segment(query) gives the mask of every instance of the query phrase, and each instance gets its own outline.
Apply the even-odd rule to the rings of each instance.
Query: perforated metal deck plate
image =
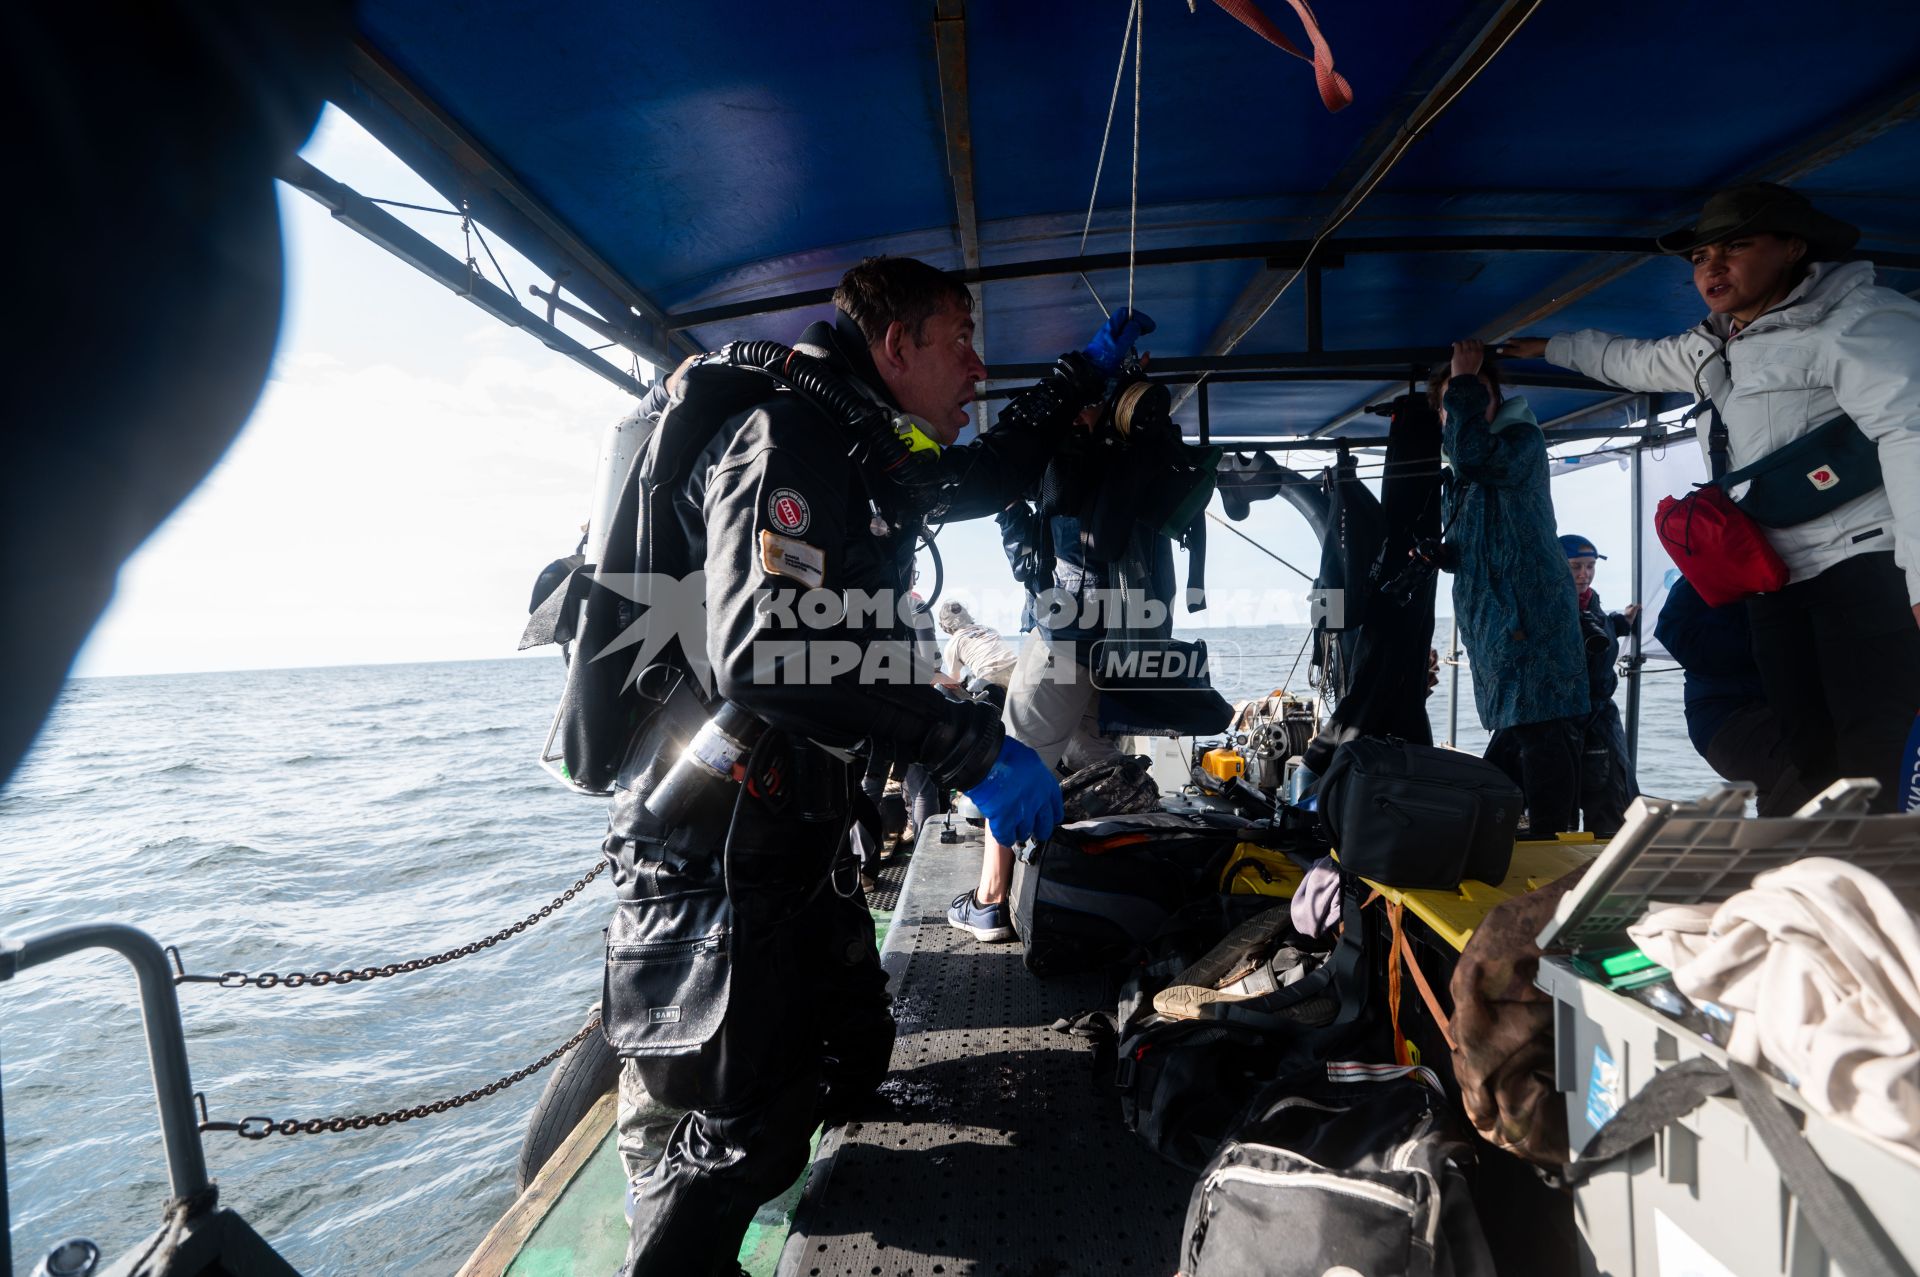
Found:
[[[823,1138],[778,1271],[785,1277],[895,1277],[958,1274],[1063,1277],[1068,1274],[1169,1274],[1178,1268],[1179,1239],[1194,1176],[1155,1157],[1120,1121],[1118,1103],[1109,1090],[1094,1090],[1090,1052],[1083,1040],[1052,1031],[1053,1021],[1109,1000],[1100,975],[1039,980],[1024,969],[1018,944],[983,945],[946,922],[947,904],[978,878],[980,835],[956,820],[957,843],[941,843],[945,820],[930,821],[914,854],[885,953],[900,1031],[889,1077],[860,1119]]]

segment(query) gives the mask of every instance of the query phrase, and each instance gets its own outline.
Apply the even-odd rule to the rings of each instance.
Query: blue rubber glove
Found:
[[[1031,748],[1010,737],[1004,739],[992,768],[966,795],[982,813],[995,840],[1006,846],[1015,846],[1030,837],[1047,838],[1064,815],[1062,792],[1055,774]]]
[[[1155,331],[1156,323],[1143,313],[1125,307],[1113,312],[1099,331],[1083,349],[1083,354],[1104,374],[1110,377],[1117,373],[1126,354],[1141,338]]]

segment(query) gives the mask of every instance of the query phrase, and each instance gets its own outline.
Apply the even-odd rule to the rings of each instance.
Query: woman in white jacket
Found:
[[[1725,430],[1725,455],[1714,466],[1715,476],[1741,470],[1800,440],[1797,451],[1778,457],[1768,493],[1786,504],[1751,508],[1792,574],[1785,589],[1748,600],[1754,647],[1772,710],[1779,716],[1804,775],[1819,786],[1841,776],[1873,776],[1883,783],[1878,807],[1892,810],[1904,790],[1920,784],[1901,755],[1920,708],[1920,303],[1875,283],[1871,262],[1844,261],[1859,233],[1786,187],[1760,182],[1715,193],[1696,222],[1659,239],[1661,249],[1691,260],[1694,283],[1710,313],[1702,323],[1675,337],[1642,341],[1594,330],[1512,339],[1503,348],[1511,358],[1542,358],[1627,390],[1691,393],[1700,400],[1703,450],[1716,412]],[[1738,501],[1760,493],[1735,476],[1729,492]],[[1808,518],[1805,510],[1849,498]]]

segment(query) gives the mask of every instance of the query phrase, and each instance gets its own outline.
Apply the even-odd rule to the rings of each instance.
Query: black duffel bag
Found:
[[[1089,970],[1120,960],[1155,935],[1171,914],[1197,897],[1214,891],[1218,876],[1246,821],[1220,816],[1231,825],[1159,811],[1061,825],[1048,840],[1016,849],[1009,894],[1013,926],[1020,939],[1026,967],[1040,977]]]
[[[1473,1156],[1436,1079],[1423,1069],[1334,1062],[1284,1078],[1255,1100],[1243,1125],[1222,1143],[1194,1189],[1186,1219],[1179,1270],[1188,1277],[1307,1277],[1351,1273],[1375,1277],[1494,1277],[1495,1268],[1466,1180]]]
[[[1318,807],[1332,835],[1342,869],[1385,885],[1410,889],[1455,888],[1464,877],[1496,884],[1506,878],[1524,801],[1520,790],[1499,767],[1464,752],[1368,736],[1340,746],[1318,786]]]

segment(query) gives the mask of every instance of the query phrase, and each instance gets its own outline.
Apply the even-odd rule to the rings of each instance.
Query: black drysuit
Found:
[[[856,613],[837,623],[796,629],[806,592],[907,596],[917,526],[896,500],[896,489],[847,460],[840,428],[792,392],[770,392],[760,405],[724,423],[695,468],[684,497],[684,523],[705,545],[689,561],[704,564],[707,649],[718,693],[768,724],[732,810],[702,813],[668,829],[641,804],[677,752],[665,711],[643,731],[617,786],[607,846],[619,900],[609,942],[604,1010],[610,1042],[635,1060],[654,1100],[690,1110],[675,1127],[661,1162],[640,1188],[625,1273],[729,1273],[754,1208],[782,1191],[802,1168],[812,1128],[858,1104],[885,1075],[894,1029],[872,932],[845,844],[858,768],[831,750],[873,750],[924,766],[940,783],[968,789],[986,775],[1003,739],[998,715],[987,706],[945,698],[910,669],[911,633],[897,611]],[[1103,379],[1079,356],[1067,356],[1042,383],[1009,402],[996,426],[971,445],[943,453],[946,519],[993,514],[1034,479],[1077,409],[1100,395]],[[885,392],[855,328],[847,318],[808,329],[799,349],[820,356],[880,400]],[[848,651],[860,662],[834,668]]]

